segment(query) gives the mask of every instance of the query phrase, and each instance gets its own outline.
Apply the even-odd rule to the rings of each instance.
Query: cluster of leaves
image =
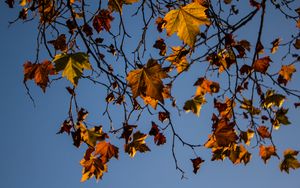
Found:
[[[19,5],[22,7],[17,20],[30,20],[39,17],[39,43],[43,44],[51,59],[40,62],[38,54],[34,63],[28,61],[24,65],[24,82],[26,86],[28,80],[33,80],[45,93],[48,86],[63,77],[70,81],[71,86],[66,87],[71,97],[68,117],[61,126],[59,133],[71,134],[75,146],[79,147],[83,142],[88,147],[80,163],[83,167],[82,182],[93,177],[100,180],[107,169],[109,159],[119,157],[119,148],[111,143],[109,135],[118,135],[124,143],[124,152],[133,158],[137,152],[145,153],[151,150],[145,141],[148,135],[153,136],[154,143],[159,146],[170,140],[176,168],[184,175],[184,170],[178,165],[175,150],[175,139],[190,148],[196,156],[191,160],[194,174],[198,171],[204,160],[197,155],[196,148],[202,147],[210,149],[212,154],[211,161],[228,159],[234,164],[247,164],[251,159],[250,144],[259,149],[259,154],[265,164],[272,156],[279,158],[273,138],[273,130],[289,124],[288,113],[292,105],[285,105],[287,96],[291,97],[296,109],[299,105],[300,91],[289,87],[299,66],[300,33],[293,34],[284,44],[281,38],[275,38],[270,44],[270,49],[263,46],[267,44],[262,38],[267,6],[272,7],[299,31],[300,25],[300,8],[293,10],[289,7],[293,7],[296,1],[269,2],[265,0],[258,1],[252,0],[243,3],[244,9],[249,11],[245,16],[239,14],[238,3],[231,1],[189,0],[171,1],[149,0],[145,1],[133,0],[111,0],[103,2],[100,0],[96,10],[90,9],[89,5],[98,3],[85,0],[21,0]],[[78,107],[76,91],[82,78],[107,90],[105,116],[113,123],[109,107],[117,104],[124,115],[123,124],[118,128],[106,126],[95,126],[89,129],[86,122],[87,111]],[[177,131],[172,119],[176,114],[173,110],[191,112],[200,117],[201,107],[208,103],[213,107],[211,133],[205,143],[192,144],[185,141]],[[198,64],[205,72],[193,83],[196,88],[195,94],[182,105],[177,105],[173,87],[181,77],[189,77],[190,70]],[[133,57],[124,49],[130,36],[126,28],[126,18],[123,14],[129,6],[137,11],[132,16],[137,19],[142,16],[143,30],[136,49],[132,52]],[[159,114],[157,118],[164,126],[157,125],[154,120],[148,134],[142,133],[138,126],[130,123],[136,117],[148,112],[143,110],[147,108],[150,115]],[[300,164],[296,157],[299,151],[286,149],[280,164],[280,170],[289,173],[289,170],[299,168]],[[152,48],[160,50],[156,58],[145,58],[147,35],[147,30],[155,25],[159,36]],[[252,19],[259,19],[258,30],[254,40],[246,39],[250,36],[239,36],[239,30],[248,26]],[[282,63],[280,68],[273,65],[274,55],[280,50],[286,51],[283,60],[291,63]],[[175,46],[171,36],[176,33],[181,44]],[[115,65],[109,61],[115,57],[124,64]],[[9,7],[14,8],[15,4],[14,0],[5,0]],[[169,140],[164,134],[168,130],[173,138]],[[47,39],[55,34],[56,38]],[[109,129],[106,134],[102,129]],[[173,51],[167,54],[169,48]],[[159,113],[152,113],[153,109]]]

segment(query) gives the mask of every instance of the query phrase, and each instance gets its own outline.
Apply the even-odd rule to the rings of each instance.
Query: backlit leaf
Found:
[[[290,65],[282,65],[280,72],[279,70],[279,75],[278,79],[277,79],[279,83],[283,83],[284,85],[288,84],[286,83],[291,80],[293,73],[297,72],[296,71],[296,69],[294,65],[292,64]]]
[[[132,141],[130,143],[126,144],[125,145],[125,152],[129,154],[129,156],[133,158],[135,155],[137,151],[143,153],[151,150],[149,148],[146,144],[145,139],[147,138],[147,134],[144,134],[138,131],[137,132],[133,134]]]
[[[55,69],[57,72],[62,71],[62,76],[67,78],[74,86],[77,86],[79,78],[82,76],[84,68],[85,69],[90,70],[91,68],[88,55],[87,54],[82,52],[77,52],[79,53],[68,54],[62,53],[64,54],[58,54],[54,57],[53,61],[55,64]]]
[[[271,108],[269,107],[274,106],[281,107],[285,99],[285,96],[280,94],[276,94],[273,90],[268,90],[266,93],[265,99],[263,100],[262,105],[265,108]]]
[[[146,97],[148,96],[161,102],[164,103],[163,94],[163,90],[164,86],[162,80],[160,79],[166,78],[167,74],[163,71],[160,64],[158,64],[156,60],[150,59],[145,67],[131,71],[129,73],[127,77],[127,79],[128,83],[131,88],[133,96],[134,99],[138,96],[142,96]]]
[[[254,70],[259,72],[265,74],[270,64],[271,61],[272,63],[272,61],[269,56],[267,56],[256,60],[253,65],[253,68]]]
[[[267,127],[265,126],[259,126],[257,130],[259,135],[264,139],[265,138],[270,138],[271,137],[271,133],[269,132]]]
[[[191,111],[198,116],[200,115],[200,112],[202,105],[206,103],[206,101],[203,95],[198,95],[196,96],[192,99],[185,102],[183,109],[187,112]]]
[[[176,67],[178,73],[182,73],[180,72],[187,70],[188,64],[189,64],[187,60],[186,56],[189,52],[188,50],[179,46],[175,47],[172,47],[172,50],[173,54],[169,55],[169,57],[165,59],[169,61]]]
[[[259,154],[264,161],[265,165],[267,162],[271,157],[271,156],[275,156],[278,157],[277,152],[276,154],[276,149],[273,145],[269,146],[260,145],[259,150],[260,148],[259,153]]]
[[[280,41],[281,43],[281,38],[279,38],[275,39],[271,44],[272,44],[271,52],[272,54],[276,52],[278,49]]]
[[[32,64],[31,62],[27,62],[23,65],[24,67],[24,83],[28,80],[34,79],[35,83],[39,86],[40,86],[44,93],[46,90],[46,88],[49,82],[49,75],[51,75],[55,74],[54,67],[51,63],[52,62],[45,60],[47,61],[45,61],[41,63],[36,63]]]
[[[113,145],[108,142],[104,141],[102,141],[98,143],[97,144],[95,147],[95,155],[100,155],[101,159],[102,162],[105,163],[111,159],[112,157],[116,157],[114,158],[118,159],[119,153],[119,151],[117,147]]]
[[[115,17],[111,16],[111,12],[105,9],[103,9],[94,17],[93,22],[93,26],[98,33],[102,31],[104,28],[106,31],[110,31],[111,25],[111,21],[115,20],[114,19],[114,18]]]
[[[282,162],[280,163],[280,167],[279,165],[281,171],[285,171],[285,172],[289,173],[289,169],[292,168],[290,169],[295,169],[300,168],[300,163],[297,159],[296,156],[298,155],[299,151],[297,151],[290,149],[288,149],[284,151],[284,158]]]
[[[187,5],[176,10],[172,10],[166,14],[164,20],[167,22],[165,26],[167,33],[168,36],[170,36],[176,32],[177,32],[178,37],[185,43],[192,47],[194,46],[196,40],[196,36],[200,33],[199,26],[205,24],[210,24],[210,23],[205,13],[206,8],[195,2],[196,3],[191,3]]]

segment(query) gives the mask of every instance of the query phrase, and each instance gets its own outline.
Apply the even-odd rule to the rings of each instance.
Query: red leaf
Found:
[[[111,27],[110,22],[115,18],[113,17],[112,17],[109,10],[103,9],[101,10],[100,10],[99,14],[94,17],[93,22],[93,26],[98,33],[102,31],[104,28],[107,31],[109,31]]]
[[[271,133],[269,132],[267,127],[265,126],[260,126],[257,130],[259,135],[263,138],[270,138],[271,137]]]
[[[156,145],[162,145],[166,143],[166,138],[162,133],[158,133],[154,138],[154,141]]]
[[[159,112],[158,119],[162,122],[166,121],[165,120],[170,118],[169,115],[169,113],[167,112]]]

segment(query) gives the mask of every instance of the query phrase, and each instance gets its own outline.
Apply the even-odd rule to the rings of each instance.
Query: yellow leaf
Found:
[[[129,154],[129,156],[133,158],[135,155],[137,150],[138,151],[142,153],[143,153],[151,150],[149,148],[146,144],[145,139],[146,139],[148,135],[142,133],[138,131],[137,132],[133,134],[133,138],[130,144],[125,144],[125,152]]]
[[[23,6],[27,6],[25,5],[31,1],[29,0],[20,0],[20,1],[19,5],[25,7]]]
[[[77,53],[71,54],[67,54],[61,53],[63,54],[58,54],[54,57],[53,61],[55,64],[55,68],[56,72],[63,71],[62,76],[67,78],[74,86],[77,86],[79,78],[81,77],[83,73],[83,69],[91,70],[91,67],[87,53],[79,52]]]
[[[109,0],[108,2],[108,6],[111,11],[114,11],[122,13],[122,10],[123,4],[130,4],[140,1],[138,0]]]
[[[164,20],[167,22],[165,26],[167,33],[168,36],[170,36],[176,32],[177,32],[178,37],[185,43],[192,47],[194,46],[196,39],[196,37],[200,32],[199,26],[205,24],[210,24],[210,23],[205,13],[206,8],[195,2],[187,5],[176,10],[172,10],[166,14]]]
[[[185,102],[183,109],[187,112],[191,111],[198,116],[200,115],[200,112],[202,105],[206,103],[206,101],[204,95],[198,95],[196,96],[192,99]]]
[[[279,70],[279,75],[281,75],[285,80],[290,81],[293,73],[296,72],[296,69],[294,65],[292,64],[290,65],[284,65],[282,66],[280,72]]]
[[[131,88],[133,94],[133,98],[136,98],[137,96],[146,97],[148,96],[163,103],[164,102],[163,91],[164,86],[162,80],[160,79],[168,77],[167,76],[167,75],[162,69],[160,64],[158,64],[156,60],[150,59],[145,67],[131,71],[128,75],[127,78],[128,83]]]
[[[172,64],[176,66],[177,72],[179,73],[186,70],[189,64],[187,60],[186,55],[189,51],[186,49],[179,46],[175,46],[177,47],[172,47],[172,52],[174,53],[170,55],[166,60],[171,62]]]

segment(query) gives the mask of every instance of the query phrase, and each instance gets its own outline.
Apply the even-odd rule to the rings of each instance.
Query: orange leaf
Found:
[[[100,10],[99,14],[94,17],[93,22],[93,26],[98,33],[104,29],[107,31],[109,31],[111,27],[110,22],[115,18],[111,16],[110,11],[106,10],[107,9],[103,9],[101,10]]]
[[[270,138],[271,137],[271,133],[269,132],[267,127],[265,126],[259,126],[259,128],[257,130],[259,135],[263,138]]]
[[[114,158],[118,159],[118,154],[119,152],[117,147],[113,145],[108,142],[104,141],[100,142],[95,146],[95,155],[98,155],[98,153],[101,157],[102,162],[105,163],[109,161],[112,157],[116,157]]]
[[[28,80],[34,79],[35,83],[42,88],[43,92],[45,92],[49,81],[49,75],[53,75],[55,73],[54,71],[54,67],[51,63],[51,62],[47,60],[41,63],[35,63],[33,64],[30,62],[29,61],[24,64],[24,83]]]
[[[264,145],[260,145],[259,150],[260,148],[259,154],[264,161],[265,165],[266,164],[268,160],[269,160],[272,155],[275,156],[277,156],[278,157],[276,152],[276,148],[275,147],[271,145],[272,146],[267,146],[265,147]]]
[[[269,63],[272,62],[272,61],[269,56],[267,56],[256,60],[253,65],[253,68],[254,70],[262,73],[265,74],[269,66]]]
[[[216,126],[215,129],[214,133],[218,146],[227,146],[232,143],[236,142],[236,141],[238,138],[234,130],[234,123],[228,123],[226,119],[220,119],[218,123],[213,126]]]

